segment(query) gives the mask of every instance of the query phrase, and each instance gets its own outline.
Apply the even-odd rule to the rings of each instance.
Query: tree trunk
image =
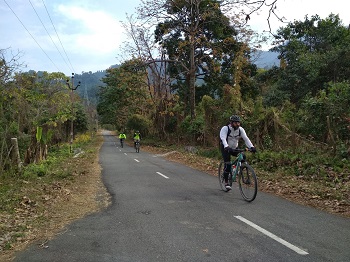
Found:
[[[329,116],[327,116],[327,120],[328,136],[328,140],[330,140],[333,150],[333,153],[337,152],[336,151],[337,145],[336,147],[336,142],[334,138],[333,133],[331,129],[331,125]]]
[[[195,41],[193,36],[191,36],[190,43],[190,66],[189,77],[190,105],[190,113],[191,119],[192,121],[195,117],[195,74],[196,70],[195,66],[195,62],[194,55],[195,57],[194,46],[194,41]]]
[[[13,147],[12,152],[13,160],[16,161],[17,166],[19,171],[21,171],[22,163],[20,157],[19,149],[18,146],[18,142],[17,138],[11,138],[11,142]]]

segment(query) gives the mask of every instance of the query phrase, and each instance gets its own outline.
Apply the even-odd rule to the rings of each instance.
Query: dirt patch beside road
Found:
[[[16,252],[24,249],[30,244],[37,243],[38,248],[48,248],[47,243],[49,239],[65,230],[65,226],[69,224],[75,220],[102,209],[108,206],[110,202],[109,196],[103,184],[101,177],[101,169],[99,163],[98,153],[103,141],[102,135],[88,148],[86,152],[81,154],[77,157],[68,159],[62,164],[62,168],[69,168],[73,170],[73,174],[69,178],[58,180],[49,184],[41,183],[39,179],[36,183],[30,182],[23,186],[20,207],[16,208],[14,214],[8,214],[0,213],[0,224],[7,225],[0,232],[0,248],[0,261],[12,261]]]

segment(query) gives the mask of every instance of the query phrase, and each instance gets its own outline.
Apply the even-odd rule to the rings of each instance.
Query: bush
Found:
[[[46,163],[44,162],[40,164],[31,164],[27,166],[24,168],[23,177],[26,178],[32,178],[36,176],[40,177],[44,176],[48,174],[48,167]]]
[[[210,148],[204,149],[206,148],[203,148],[199,149],[199,150],[197,154],[204,157],[216,159],[221,160],[222,156],[221,157],[221,152],[217,149],[219,148]]]
[[[151,123],[147,118],[143,116],[138,114],[135,114],[130,117],[129,118],[127,122],[127,128],[130,130],[135,130],[133,131],[139,130],[142,136],[143,136],[149,133],[149,129],[151,125]]]
[[[77,144],[86,144],[86,143],[91,141],[91,137],[90,135],[85,133],[86,134],[81,134],[77,136],[74,142]]]
[[[197,137],[203,134],[204,132],[204,126],[205,122],[203,116],[199,116],[193,120],[191,121],[190,115],[189,117],[188,115],[182,123],[181,122],[181,127],[182,133],[187,134],[193,135]]]

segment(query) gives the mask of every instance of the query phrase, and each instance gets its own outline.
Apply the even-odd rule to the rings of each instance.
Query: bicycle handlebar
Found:
[[[230,148],[227,150],[231,153],[239,153],[247,151],[255,153],[253,152],[256,152],[256,150],[254,151],[251,150],[251,148],[240,149],[238,148],[234,149]]]

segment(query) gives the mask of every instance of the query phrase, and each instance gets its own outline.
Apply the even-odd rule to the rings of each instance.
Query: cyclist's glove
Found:
[[[223,149],[226,151],[230,151],[230,147],[228,146]]]
[[[256,153],[257,152],[255,147],[251,147],[249,151],[253,153]]]

